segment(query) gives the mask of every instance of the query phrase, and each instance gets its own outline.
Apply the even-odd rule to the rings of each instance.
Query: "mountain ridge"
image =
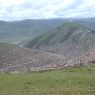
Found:
[[[38,36],[43,34],[43,33],[55,28],[65,23],[66,22],[71,21],[69,22],[74,22],[82,25],[86,27],[86,28],[90,28],[91,30],[95,30],[95,26],[94,28],[95,23],[93,22],[95,22],[95,18],[85,18],[81,19],[77,18],[59,18],[57,19],[36,19],[32,20],[34,19],[29,19],[14,21],[0,21],[0,41],[5,42],[16,42],[14,43],[18,42],[16,43],[20,42],[24,42],[25,40],[25,43],[28,39],[28,41]]]
[[[81,52],[85,52],[95,47],[95,32],[92,31],[92,30],[85,28],[85,27],[78,24],[71,22],[67,22],[69,23],[66,23],[59,27],[55,28],[55,29],[45,33],[42,35],[30,41],[26,46],[26,47],[36,49],[34,48],[44,51],[51,52],[61,54],[66,56],[73,55],[75,56],[80,54]]]

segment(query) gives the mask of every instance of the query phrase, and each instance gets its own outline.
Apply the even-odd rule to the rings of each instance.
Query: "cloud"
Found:
[[[68,17],[66,18],[71,17],[95,17],[95,1],[93,0],[0,0],[0,20],[12,20],[29,19],[42,19],[53,18]]]

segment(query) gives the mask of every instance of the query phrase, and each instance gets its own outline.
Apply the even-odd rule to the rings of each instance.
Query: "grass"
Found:
[[[0,49],[3,48],[8,48],[19,47],[18,45],[14,44],[6,43],[0,42]]]
[[[30,36],[26,35],[25,36],[23,35],[24,36],[18,35],[18,36],[14,37],[16,36],[8,37],[6,37],[0,38],[0,42],[11,43],[9,42],[13,43],[11,42],[17,42],[22,41],[20,42],[32,39],[31,34]]]
[[[69,68],[58,70],[44,72],[40,73],[41,72],[36,72],[29,74],[0,74],[0,95],[95,95],[95,65],[89,65],[91,66],[79,67],[73,68]]]
[[[76,23],[70,22],[68,22],[66,23],[65,24],[58,27],[47,32],[46,32],[30,41],[26,46],[26,47],[33,48],[38,48],[43,45],[48,45],[55,44],[59,42],[59,43],[68,42],[66,41],[73,43],[74,42],[75,43],[79,42],[80,44],[84,42],[86,43],[88,38],[89,37],[83,37],[89,33],[89,31],[92,32],[90,30]]]
[[[57,33],[56,32],[52,32],[50,31],[49,33],[45,32],[44,34],[39,36],[40,37],[37,37],[30,41],[31,42],[27,44],[29,45],[25,45],[30,48],[32,47],[36,47],[34,48],[40,47],[43,43],[45,45],[49,44],[50,40],[55,36],[56,36]]]

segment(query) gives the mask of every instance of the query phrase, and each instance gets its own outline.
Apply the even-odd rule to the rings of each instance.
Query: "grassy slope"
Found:
[[[53,28],[53,27],[57,27],[57,26],[62,24],[64,23],[63,20],[59,19],[41,20],[43,19],[38,20],[28,19],[26,20],[16,21],[10,22],[0,21],[0,41],[5,42],[13,42],[24,41],[29,40],[49,30]]]
[[[0,95],[95,95],[95,65],[91,65],[89,66],[78,68],[69,68],[62,70],[49,71],[41,73],[24,74],[0,74]]]
[[[8,43],[4,43],[0,42],[0,49],[5,48],[11,48],[20,47],[17,45]]]
[[[48,20],[42,19],[36,20],[30,19],[26,20],[16,21],[10,22],[0,21],[0,41],[7,42],[13,42],[24,41],[29,40],[35,37],[40,35],[41,34],[54,28],[55,27],[56,27],[65,23],[65,22],[72,21],[76,22],[84,26],[89,27],[92,31],[92,29],[95,30],[95,18],[89,18],[83,19],[85,18],[81,19],[77,18],[79,19],[70,19],[72,18],[66,19],[66,18],[64,19],[46,19]]]
[[[34,48],[38,47],[42,45],[46,45],[53,44],[57,42],[62,43],[68,41],[77,43],[82,42],[86,41],[85,42],[87,41],[85,40],[90,38],[87,37],[88,34],[91,35],[93,34],[90,30],[76,23],[70,22],[66,23],[65,24],[58,27],[48,32],[47,32],[40,36],[36,38],[35,38],[29,42],[26,46],[27,47],[32,48],[30,47]]]

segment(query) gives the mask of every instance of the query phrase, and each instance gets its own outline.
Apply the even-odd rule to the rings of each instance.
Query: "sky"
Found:
[[[12,21],[14,20],[31,19],[40,19],[57,18],[82,18],[95,17],[95,0],[0,0],[0,20]]]

